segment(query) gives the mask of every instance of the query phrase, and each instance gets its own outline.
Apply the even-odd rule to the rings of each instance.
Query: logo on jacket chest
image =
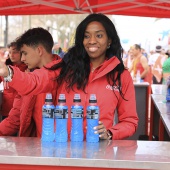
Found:
[[[112,90],[119,92],[118,86],[112,86],[108,84],[107,86],[106,84],[106,89],[110,90],[114,91]]]

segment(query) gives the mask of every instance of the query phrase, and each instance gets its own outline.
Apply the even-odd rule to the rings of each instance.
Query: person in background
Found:
[[[131,48],[131,52],[133,56],[133,62],[130,68],[129,69],[130,72],[133,72],[134,80],[136,76],[138,69],[140,72],[140,76],[143,81],[148,82],[149,80],[148,81],[149,68],[147,58],[142,54],[140,45],[136,44],[134,44]]]
[[[170,56],[170,50],[169,48],[166,52],[166,54],[169,58]]]
[[[57,42],[56,45],[55,43],[52,49],[52,53],[55,54],[56,54],[62,58],[63,58],[65,53],[64,53],[62,49],[59,45]]]
[[[98,105],[100,109],[100,118],[98,126],[94,127],[94,133],[99,133],[100,139],[111,140],[125,139],[134,134],[138,125],[138,118],[136,110],[135,92],[133,82],[129,71],[124,67],[122,59],[123,50],[121,45],[120,40],[114,25],[108,17],[102,14],[90,14],[77,26],[75,37],[75,45],[69,49],[64,58],[60,60],[56,60],[56,63],[50,69],[46,68],[38,69],[28,74],[24,73],[13,67],[7,67],[2,59],[0,62],[0,75],[6,77],[10,77],[12,80],[9,85],[19,91],[20,94],[25,95],[35,95],[41,93],[45,93],[53,90],[57,90],[57,95],[56,99],[58,99],[59,94],[64,93],[66,97],[66,103],[70,109],[73,101],[74,93],[79,93],[81,97],[84,110],[84,132],[86,135],[86,108],[88,104],[90,94],[96,94]],[[69,111],[68,126],[68,133],[70,136],[71,122],[71,114]],[[115,110],[117,110],[118,116],[118,123],[113,125]],[[32,39],[35,50],[36,50],[34,39]],[[21,87],[18,88],[19,83]]]
[[[148,55],[145,49],[143,48],[141,48],[141,52],[143,56],[144,55],[147,59],[148,61]]]
[[[152,79],[151,83],[154,84],[161,84],[162,82],[162,66],[160,61],[161,57],[162,46],[161,45],[157,45],[155,48],[155,52],[151,55],[150,56],[148,62],[148,66],[149,64],[152,75]]]
[[[128,53],[126,59],[124,61],[124,66],[129,69],[131,66],[133,62],[133,58],[134,58],[132,53],[131,46],[130,49],[129,48]]]
[[[162,84],[163,80],[163,72],[162,68],[164,61],[169,57],[165,54],[165,50],[161,48],[159,55],[156,60],[152,68],[153,80],[153,84]]]
[[[167,57],[167,58],[163,63],[162,67],[163,79],[163,84],[164,84],[170,75],[170,55],[167,54],[169,53],[166,53]]]
[[[4,120],[0,123],[0,136],[11,136],[17,133],[19,137],[26,137],[26,136],[30,137],[32,136],[41,137],[42,126],[42,115],[39,113],[42,113],[42,107],[44,103],[46,94],[42,93],[36,96],[34,95],[29,96],[25,95],[26,96],[21,96],[18,94],[15,96],[13,106],[9,113],[9,116]],[[52,63],[61,57],[52,54],[51,51],[53,44],[53,40],[51,34],[46,30],[42,28],[34,28],[28,30],[15,40],[17,45],[18,41],[21,45],[22,43],[22,48],[20,48],[21,54],[21,61],[27,65],[29,70],[33,71],[44,66],[48,66],[48,64]],[[56,90],[55,89],[52,93],[54,99],[56,94]],[[35,46],[35,41],[36,43],[36,49]],[[29,72],[26,73],[29,74]]]
[[[26,64],[24,64],[21,60],[21,55],[20,50],[19,52],[16,48],[16,42],[11,42],[8,46],[9,51],[8,53],[8,57],[10,57],[6,60],[6,64],[9,65],[11,65],[18,68],[22,71],[24,72],[27,68]],[[3,95],[2,104],[1,106],[0,113],[2,117],[2,119],[4,119],[8,116],[9,112],[11,109],[12,108],[14,99],[17,93],[17,91],[12,88],[4,88]],[[3,80],[4,79],[0,77],[0,82],[4,81]],[[6,86],[6,83],[4,82],[4,86]]]

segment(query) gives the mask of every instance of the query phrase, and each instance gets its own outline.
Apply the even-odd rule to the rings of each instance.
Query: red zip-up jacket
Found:
[[[75,85],[74,90],[67,92],[65,87],[66,85],[64,82],[58,89],[57,87],[57,83],[52,79],[60,73],[60,70],[52,71],[47,70],[44,68],[36,70],[32,73],[25,74],[21,72],[17,69],[13,68],[14,73],[12,82],[8,83],[22,95],[35,95],[41,93],[46,93],[57,89],[57,92],[56,98],[54,99],[54,103],[56,106],[56,102],[60,93],[64,93],[66,96],[66,103],[69,107],[68,130],[68,134],[70,135],[71,126],[70,109],[73,102],[74,93],[79,93],[81,97],[82,103],[84,107],[84,134],[86,134],[86,108],[88,104],[90,94],[96,94],[97,99],[100,110],[100,121],[102,121],[107,129],[109,129],[113,134],[113,139],[123,139],[133,135],[136,130],[138,123],[138,117],[136,112],[136,108],[135,93],[133,82],[130,74],[128,70],[126,70],[122,73],[121,78],[122,85],[121,88],[124,95],[125,100],[121,97],[117,87],[109,85],[106,78],[106,74],[109,72],[119,64],[119,60],[115,57],[107,60],[93,72],[91,72],[89,78],[89,82],[85,89],[87,93],[85,93],[81,90],[78,90]],[[118,124],[114,124],[114,120],[115,110],[117,110],[118,116]],[[36,127],[39,127],[40,130],[43,123],[39,122],[41,123],[36,123]],[[41,111],[37,112],[35,116],[41,115]],[[20,83],[20,89],[18,86]],[[55,61],[59,62],[60,60]]]
[[[42,109],[42,105],[44,104],[45,100],[45,92],[43,95],[43,93],[36,96],[32,95],[33,96],[20,96],[18,93],[15,98],[13,106],[9,113],[9,116],[0,123],[0,136],[10,136],[16,134],[17,132],[19,136],[23,136],[27,137],[32,136],[36,136],[40,137],[42,129],[41,126],[37,126],[36,128],[36,125],[42,124],[42,113],[41,115]],[[60,57],[56,55],[54,55],[54,61],[61,58]],[[48,66],[52,66],[54,62],[50,62]],[[55,99],[56,91],[57,90],[54,90],[54,96],[53,96]]]
[[[2,105],[0,110],[0,114],[3,116],[8,116],[9,113],[13,105],[14,99],[17,94],[17,91],[12,88],[8,88],[10,89],[4,89],[3,94]],[[27,68],[27,66],[23,63],[22,63],[18,65],[14,65],[14,67],[16,67],[20,69],[20,70],[24,72]],[[0,82],[4,81],[2,80],[4,79],[0,78]]]

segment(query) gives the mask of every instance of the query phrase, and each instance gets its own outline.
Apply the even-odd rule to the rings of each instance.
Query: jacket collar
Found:
[[[100,65],[97,71],[96,74],[93,79],[92,81],[94,81],[94,80],[106,75],[108,73],[114,69],[120,62],[118,58],[114,56],[115,57],[113,57],[109,59],[104,61],[105,62],[101,64],[101,67]]]

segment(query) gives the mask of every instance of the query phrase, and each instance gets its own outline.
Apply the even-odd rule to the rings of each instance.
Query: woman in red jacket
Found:
[[[57,89],[57,97],[53,100],[57,101],[59,94],[64,93],[66,97],[66,103],[70,109],[70,107],[72,105],[74,93],[78,93],[81,95],[82,103],[84,107],[84,133],[86,133],[86,108],[88,104],[90,94],[96,94],[100,111],[100,118],[99,125],[94,128],[94,133],[100,133],[100,139],[110,139],[114,140],[127,138],[135,133],[138,123],[138,117],[136,111],[135,93],[132,79],[128,70],[125,70],[122,59],[122,52],[123,52],[117,32],[111,20],[103,14],[89,14],[79,25],[76,30],[75,40],[75,44],[61,60],[57,60],[55,65],[50,69],[43,68],[35,70],[33,73],[26,74],[13,67],[7,67],[3,64],[3,60],[0,64],[0,75],[6,76],[6,79],[10,81],[9,85],[17,90],[21,95],[35,95],[41,93],[45,93]],[[35,53],[40,53],[42,46],[39,42],[35,40],[36,35],[32,35],[32,37],[25,39],[23,36],[24,44],[23,41],[19,41],[21,50],[25,56],[28,54],[22,48],[32,48]],[[68,128],[68,134],[70,134],[71,124],[71,114],[69,111]],[[114,120],[115,110],[118,114],[118,123],[114,125]],[[53,81],[55,77],[57,81]]]
[[[6,118],[8,116],[9,112],[11,109],[12,108],[14,99],[17,93],[13,88],[6,88],[5,90],[4,88],[3,94],[2,105],[0,111],[0,113],[2,117],[2,119]],[[9,57],[6,61],[7,66],[8,65],[11,65],[18,68],[22,71],[24,71],[28,68],[27,67],[22,61],[21,63],[21,55],[20,50],[19,52],[16,48],[16,44],[15,42],[11,42],[8,46],[9,50]],[[3,81],[2,77],[1,79],[1,83]]]

